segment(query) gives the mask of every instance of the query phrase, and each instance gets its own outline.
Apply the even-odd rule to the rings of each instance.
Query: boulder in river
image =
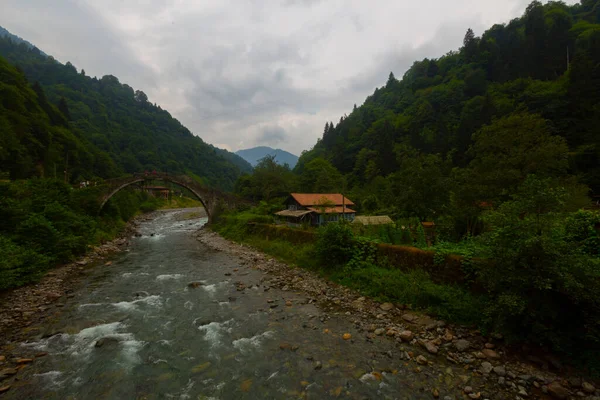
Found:
[[[203,283],[201,282],[191,282],[186,285],[190,288],[194,288],[193,289],[203,286]]]
[[[119,339],[115,337],[105,337],[97,340],[94,346],[97,348],[104,347],[102,346],[109,345],[114,345],[118,343],[119,341]]]

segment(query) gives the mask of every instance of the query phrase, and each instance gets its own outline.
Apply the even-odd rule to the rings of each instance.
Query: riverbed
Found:
[[[366,336],[350,313],[328,312],[306,293],[270,284],[268,273],[229,253],[216,250],[196,240],[194,233],[208,221],[193,210],[176,210],[157,213],[155,218],[142,222],[128,249],[109,263],[91,268],[78,289],[65,302],[59,314],[43,323],[37,336],[19,345],[19,351],[26,355],[45,354],[19,372],[18,379],[2,397],[8,399],[280,399],[298,398],[399,399],[464,398],[463,388],[472,378],[461,366],[433,366],[432,362],[416,360],[417,355],[385,337]]]

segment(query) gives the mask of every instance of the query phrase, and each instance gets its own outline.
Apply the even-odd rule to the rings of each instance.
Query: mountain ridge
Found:
[[[253,167],[257,165],[260,160],[267,156],[274,156],[277,163],[281,165],[288,164],[290,168],[294,169],[299,157],[291,153],[281,149],[275,149],[268,146],[258,146],[251,148],[238,150],[235,153],[250,163]]]
[[[14,35],[0,35],[0,55],[21,71],[33,86],[39,86],[49,104],[62,106],[70,128],[97,149],[97,156],[90,161],[99,167],[80,175],[68,178],[85,180],[95,177],[108,178],[123,174],[155,169],[171,173],[194,175],[205,184],[225,190],[232,190],[236,180],[241,174],[252,170],[251,165],[235,154],[208,144],[185,127],[167,111],[149,101],[145,93],[119,81],[117,77],[108,74],[100,78],[86,76],[84,69],[79,71],[69,62],[62,64],[50,56],[46,56],[36,47],[25,41],[15,41]],[[104,162],[106,157],[114,163]]]

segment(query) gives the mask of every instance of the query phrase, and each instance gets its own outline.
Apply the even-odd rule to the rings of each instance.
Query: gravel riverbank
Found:
[[[368,341],[387,340],[395,342],[400,351],[397,363],[431,376],[431,398],[454,399],[444,395],[442,387],[459,377],[464,398],[477,399],[552,399],[580,398],[594,400],[600,400],[600,392],[595,385],[572,373],[556,358],[547,354],[527,354],[526,348],[516,350],[505,345],[502,336],[484,337],[476,330],[450,324],[408,309],[405,305],[375,302],[349,289],[326,280],[312,272],[282,263],[250,247],[226,240],[216,233],[204,228],[197,233],[197,240],[214,249],[225,252],[240,258],[243,267],[259,270],[267,273],[261,283],[267,289],[271,287],[287,291],[300,292],[306,296],[307,302],[317,304],[327,316],[325,320],[331,316],[348,318]]]

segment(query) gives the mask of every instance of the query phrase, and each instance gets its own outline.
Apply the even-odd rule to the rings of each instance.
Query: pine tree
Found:
[[[71,121],[72,119],[70,115],[70,114],[66,100],[64,97],[61,97],[61,98],[58,105],[59,112],[60,111],[68,121]]]
[[[393,73],[394,72],[390,72],[386,86],[386,87],[390,87],[397,81]]]
[[[473,29],[469,28],[466,33],[463,42],[463,46],[462,51],[465,58],[467,62],[473,62],[478,50],[478,45]]]

